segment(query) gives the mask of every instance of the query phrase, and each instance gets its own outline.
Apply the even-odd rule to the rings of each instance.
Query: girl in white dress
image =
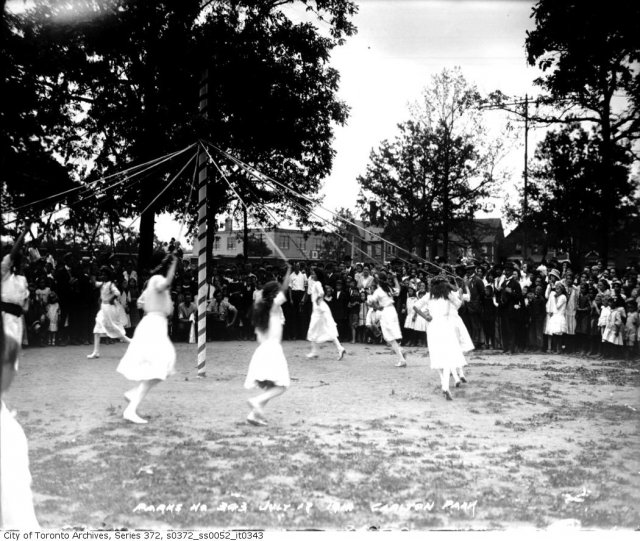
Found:
[[[86,357],[91,359],[100,357],[100,341],[102,336],[107,336],[116,339],[121,339],[128,343],[131,341],[127,336],[121,320],[120,314],[116,300],[121,294],[111,281],[111,270],[107,267],[102,267],[100,276],[101,281],[95,283],[96,287],[100,287],[101,308],[96,316],[94,330],[94,348],[92,353]]]
[[[28,454],[28,444],[24,431],[4,402],[4,395],[9,388],[18,370],[18,358],[21,348],[23,332],[22,312],[27,305],[29,294],[27,283],[23,276],[14,275],[12,268],[17,261],[24,234],[14,244],[12,252],[4,257],[0,265],[1,285],[2,318],[0,364],[2,386],[0,390],[0,503],[1,512],[0,529],[37,530],[39,526],[34,510]]]
[[[399,323],[397,312],[394,305],[393,296],[397,295],[399,289],[399,285],[396,277],[394,275],[395,288],[391,287],[388,282],[386,272],[380,272],[377,276],[375,282],[377,286],[372,295],[368,296],[368,304],[380,306],[380,325],[383,337],[397,355],[398,361],[395,366],[398,367],[406,367],[407,363],[398,341],[402,339],[402,334]]]
[[[287,272],[281,285],[276,281],[272,281],[265,284],[259,297],[254,304],[253,310],[252,321],[259,344],[251,359],[244,385],[246,389],[261,388],[265,392],[247,401],[251,409],[246,422],[255,426],[265,426],[267,423],[262,410],[270,400],[284,393],[290,384],[290,380],[287,361],[281,344],[283,325],[285,321],[282,306],[286,301],[285,291],[287,291],[292,267],[288,264]]]
[[[174,373],[176,355],[174,347],[169,337],[167,317],[173,313],[173,307],[170,295],[170,288],[175,272],[177,261],[171,254],[165,258],[158,268],[154,269],[145,289],[138,299],[138,305],[144,309],[145,315],[136,328],[132,339],[124,356],[116,369],[129,380],[140,382],[137,386],[125,393],[125,398],[130,403],[123,412],[123,419],[142,425],[149,422],[138,415],[137,409],[151,388]]]
[[[312,280],[308,280],[311,289],[312,311],[309,327],[307,335],[307,340],[311,342],[312,351],[307,354],[307,358],[314,358],[318,357],[318,343],[332,341],[338,350],[338,360],[342,359],[346,352],[339,341],[337,326],[333,318],[329,307],[324,300],[324,293],[325,274],[319,269],[313,269],[311,273]]]
[[[407,293],[406,306],[405,308],[406,314],[404,325],[406,336],[405,346],[409,346],[416,345],[418,338],[418,334],[415,329],[417,321],[417,315],[413,308],[417,300],[416,291],[415,287],[413,285],[409,285]],[[423,322],[422,318],[419,319]]]
[[[417,344],[420,346],[426,346],[426,337],[427,321],[422,318],[417,316],[417,312],[413,311],[416,316],[416,319],[414,323],[414,327],[417,337]],[[418,285],[416,304],[424,304],[428,299],[428,295],[426,283],[421,281]]]
[[[461,367],[467,364],[464,357],[458,334],[456,319],[458,317],[457,310],[461,304],[459,293],[453,292],[450,285],[444,277],[437,277],[432,280],[431,289],[426,305],[426,310],[422,310],[418,305],[414,308],[421,317],[428,321],[427,330],[427,337],[431,368],[439,371],[440,375],[443,394],[447,400],[453,400],[449,388],[449,380],[452,375],[457,384],[459,379],[456,373],[456,368]]]
[[[547,327],[544,333],[551,336],[551,352],[561,353],[562,341],[562,335],[567,332],[566,312],[567,300],[564,285],[556,281],[555,290],[550,292],[546,307],[548,318]]]
[[[467,282],[463,282],[464,290],[461,288],[455,292],[458,296],[460,304],[456,309],[454,318],[456,326],[456,330],[461,349],[463,353],[467,353],[475,349],[474,345],[467,328],[459,314],[460,307],[466,302],[470,302],[470,293]],[[464,383],[468,383],[464,373],[463,366],[458,366],[453,372],[456,387],[459,387],[461,382]]]

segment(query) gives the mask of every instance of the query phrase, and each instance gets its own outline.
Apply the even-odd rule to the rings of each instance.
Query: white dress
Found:
[[[454,318],[459,342],[463,352],[466,353],[472,351],[475,347],[467,329],[467,328],[462,319],[459,315],[458,311],[463,301],[469,302],[470,298],[469,294],[463,294],[461,300],[459,296],[456,305],[455,316]]]
[[[115,298],[119,297],[120,293],[114,285],[110,282],[100,284],[101,307],[96,316],[93,332],[95,334],[106,335],[111,338],[121,338],[126,335],[118,307],[114,300]]]
[[[289,387],[290,379],[287,361],[285,357],[281,342],[282,338],[282,328],[285,321],[284,315],[281,307],[286,301],[284,294],[279,292],[273,302],[269,316],[269,323],[266,332],[256,329],[256,333],[259,344],[251,359],[244,385],[245,388],[250,389],[262,386],[264,382],[271,382],[276,386]]]
[[[118,366],[117,371],[131,381],[143,381],[155,379],[165,380],[168,376],[174,373],[176,354],[175,349],[168,335],[168,326],[167,317],[172,311],[172,304],[168,287],[166,287],[166,278],[161,275],[155,275],[150,278],[146,289],[139,298],[139,303],[144,304],[145,314],[135,330],[132,340]]]
[[[17,305],[24,309],[25,304],[28,299],[29,295],[28,285],[24,276],[13,274],[10,269],[10,263],[8,255],[3,259],[1,267],[2,281],[1,288],[2,286],[1,298],[2,302],[13,304]],[[2,320],[5,336],[13,338],[17,342],[18,346],[22,345],[24,329],[24,317],[2,311]]]
[[[378,286],[373,294],[368,296],[368,303],[377,303],[382,309],[380,312],[380,327],[385,341],[389,342],[402,339],[402,334],[399,323],[397,312],[394,305],[393,298]]]
[[[427,337],[431,368],[436,369],[461,367],[467,364],[464,357],[458,333],[456,319],[458,318],[457,309],[460,304],[459,297],[452,291],[447,299],[440,298],[436,299],[429,297],[426,304],[432,319],[427,326]]]
[[[427,327],[427,322],[425,319],[418,315],[415,320],[414,329],[415,331],[420,332],[426,333]],[[417,306],[421,311],[425,307],[427,302],[429,298],[429,294],[425,293],[422,297],[418,297],[414,306]]]
[[[307,337],[307,341],[320,342],[332,341],[338,338],[338,333],[337,326],[334,320],[329,307],[324,300],[324,293],[323,288],[320,282],[314,281],[311,287],[312,312]]]
[[[2,517],[0,528],[5,529],[30,530],[36,530],[40,528],[34,511],[28,455],[28,444],[24,431],[11,412],[6,408],[5,403],[0,402],[0,482]]]
[[[413,308],[416,303],[418,299],[414,296],[415,297],[407,297],[406,304],[406,308],[407,314],[405,320],[404,329],[415,330],[418,317],[416,313]]]
[[[566,309],[567,299],[565,295],[557,296],[555,291],[552,291],[547,302],[547,312],[552,315],[548,318],[545,334],[550,335],[558,335],[566,333],[567,331]]]

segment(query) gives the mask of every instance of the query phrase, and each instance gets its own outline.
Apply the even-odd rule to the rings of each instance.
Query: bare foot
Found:
[[[254,426],[267,426],[267,422],[265,420],[261,419],[256,416],[255,411],[251,411],[247,417],[247,422],[250,424]]]
[[[123,417],[124,419],[136,424],[146,424],[149,422],[148,421],[142,418],[134,411],[130,411],[130,408],[126,408],[123,413]]]
[[[264,420],[265,418],[263,409],[259,402],[255,399],[250,399],[248,400],[247,401],[248,405],[252,408],[252,410],[251,414]]]

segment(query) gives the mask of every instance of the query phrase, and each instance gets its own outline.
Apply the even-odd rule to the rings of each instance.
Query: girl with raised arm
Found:
[[[395,366],[398,367],[406,367],[407,363],[398,341],[402,339],[402,334],[399,323],[397,311],[395,309],[393,297],[398,294],[399,286],[396,276],[393,275],[395,286],[394,288],[389,284],[386,272],[381,271],[374,280],[376,287],[372,295],[369,295],[368,302],[380,307],[380,325],[383,337],[397,355],[398,361]]]
[[[108,267],[102,266],[100,274],[101,281],[95,283],[96,287],[100,287],[101,308],[96,316],[94,330],[94,348],[92,353],[86,357],[91,359],[100,357],[100,345],[101,337],[107,335],[109,338],[120,339],[130,344],[131,340],[126,336],[126,332],[122,323],[116,300],[120,295],[120,293],[111,280],[111,271]]]
[[[324,300],[325,291],[324,290],[326,279],[324,274],[320,269],[314,268],[311,273],[310,285],[311,289],[312,311],[311,318],[307,335],[307,340],[311,342],[312,349],[307,355],[308,358],[314,358],[318,357],[318,344],[322,342],[332,341],[338,350],[338,360],[342,359],[346,352],[338,339],[338,333],[337,326],[331,312],[330,308]]]
[[[130,402],[123,412],[124,419],[137,424],[144,424],[149,422],[138,415],[137,408],[153,386],[164,380],[174,372],[176,353],[168,334],[168,318],[173,312],[170,290],[175,273],[177,260],[171,253],[154,269],[145,289],[138,299],[138,305],[144,309],[145,314],[136,328],[132,339],[124,356],[116,370],[130,380],[139,382],[137,386],[125,393],[125,399]]]
[[[265,284],[260,295],[254,304],[253,309],[252,320],[259,345],[252,356],[244,386],[248,389],[258,388],[263,389],[263,393],[247,401],[251,409],[246,422],[255,426],[265,426],[267,423],[262,410],[270,400],[284,393],[290,384],[288,366],[281,343],[282,339],[283,325],[285,321],[282,306],[286,301],[286,292],[288,288],[292,265],[288,265],[287,272],[281,284],[276,281],[271,281]]]

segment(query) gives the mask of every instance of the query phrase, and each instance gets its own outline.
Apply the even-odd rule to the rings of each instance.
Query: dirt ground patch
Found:
[[[114,371],[125,346],[105,346],[102,359],[88,360],[86,347],[29,349],[22,354],[20,373],[6,401],[15,410],[29,440],[37,515],[44,527],[134,528],[185,527],[241,527],[271,529],[477,529],[546,528],[559,523],[585,528],[640,528],[640,364],[533,354],[508,356],[476,351],[469,357],[468,384],[453,390],[454,401],[444,401],[424,349],[409,348],[409,368],[397,370],[392,352],[384,346],[350,345],[345,360],[337,362],[333,348],[325,346],[320,359],[306,360],[307,343],[301,341],[284,343],[293,382],[289,391],[268,406],[269,428],[255,428],[245,423],[249,393],[242,388],[254,342],[208,343],[207,379],[196,379],[194,346],[178,344],[178,373],[152,391],[140,410],[151,422],[140,427],[122,421],[123,393],[131,385]]]

